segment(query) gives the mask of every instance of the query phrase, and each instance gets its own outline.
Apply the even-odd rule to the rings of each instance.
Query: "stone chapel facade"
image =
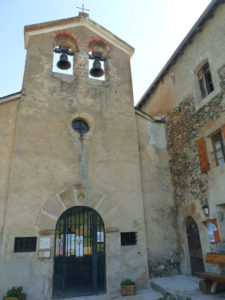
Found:
[[[224,232],[224,147],[225,123],[224,76],[225,54],[224,19],[225,9],[224,0],[212,2],[134,109],[130,63],[130,59],[134,51],[132,47],[90,19],[86,13],[80,13],[78,17],[25,26],[25,46],[27,53],[23,84],[21,92],[0,98],[0,168],[2,172],[0,188],[0,298],[11,285],[22,285],[33,300],[97,294],[119,290],[121,280],[128,277],[135,281],[138,288],[149,285],[149,276],[165,276],[178,273],[191,274],[194,260],[200,268],[211,269],[204,261],[205,252],[223,251]],[[198,250],[202,257],[193,257],[190,235],[198,233]],[[70,73],[55,68],[55,58],[60,59],[60,69],[69,69]],[[210,208],[208,216],[203,213],[202,206]]]

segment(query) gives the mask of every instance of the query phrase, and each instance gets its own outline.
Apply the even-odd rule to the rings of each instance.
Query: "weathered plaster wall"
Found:
[[[49,230],[53,251],[55,226],[58,218],[65,209],[75,205],[86,205],[95,209],[102,216],[106,229],[106,253],[107,291],[119,289],[121,278],[126,277],[133,278],[140,287],[147,283],[148,273],[143,206],[136,124],[133,103],[129,56],[114,46],[109,54],[108,61],[108,81],[102,82],[88,78],[88,49],[85,43],[94,33],[83,27],[67,29],[74,34],[80,42],[79,52],[75,54],[75,76],[52,74],[52,50],[54,42],[52,32],[30,37],[28,48],[22,95],[17,123],[13,165],[10,179],[9,194],[6,221],[6,233],[4,241],[4,259],[1,266],[8,264],[10,270],[14,269],[14,277],[1,285],[0,298],[13,278],[19,278],[14,284],[24,286],[31,299],[44,299],[52,297],[53,258],[47,262],[37,261],[37,253],[21,254],[13,253],[14,236],[41,236],[42,230]],[[91,127],[89,133],[82,138],[73,131],[71,124],[75,117],[83,117]],[[137,245],[121,248],[120,243],[120,232],[137,232]],[[19,266],[23,261],[26,261],[23,271]],[[36,283],[34,290],[29,288],[34,281]],[[114,233],[109,228],[115,228]]]
[[[225,5],[221,4],[214,12],[214,16],[207,21],[200,32],[196,34],[191,43],[186,48],[183,53],[176,62],[164,76],[148,101],[143,105],[141,109],[154,116],[167,114],[182,101],[189,96],[193,97],[197,108],[206,103],[208,99],[202,100],[199,89],[198,81],[196,73],[201,63],[208,59],[209,64],[211,71],[215,90],[209,98],[214,97],[218,92],[220,88],[219,85],[219,79],[217,71],[222,66],[224,65],[224,55],[225,47],[224,30],[225,22],[224,18],[225,10]]]
[[[10,102],[0,104],[0,146],[1,144],[0,151],[0,168],[1,172],[0,189],[0,257],[1,259],[2,251],[3,239],[5,218],[6,208],[7,207],[9,179],[10,175],[11,166],[13,158],[13,147],[15,136],[16,117],[18,109],[19,100],[15,100]]]
[[[150,276],[166,276],[180,272],[179,271],[179,257],[177,245],[177,236],[176,232],[177,228],[176,219],[176,209],[173,197],[169,166],[169,161],[166,146],[165,123],[155,123],[136,113],[136,118],[138,131],[139,145],[141,166],[142,184],[144,204],[146,230],[146,234],[148,250],[148,259]]]

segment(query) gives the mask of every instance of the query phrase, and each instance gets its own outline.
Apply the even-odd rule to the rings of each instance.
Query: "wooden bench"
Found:
[[[195,275],[200,278],[204,279],[199,282],[199,287],[201,291],[205,294],[211,293],[213,294],[220,291],[224,291],[225,289],[225,275],[207,272],[206,273],[196,272]]]
[[[225,290],[225,274],[222,274],[223,269],[224,271],[225,263],[225,254],[213,253],[207,253],[205,259],[207,263],[214,264],[218,265],[221,271],[221,274],[218,274],[209,272],[196,272],[195,275],[200,278],[204,279],[199,282],[199,287],[201,291],[205,294],[211,293],[214,294],[217,292]]]

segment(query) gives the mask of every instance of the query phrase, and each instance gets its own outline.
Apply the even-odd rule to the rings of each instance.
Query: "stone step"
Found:
[[[167,293],[171,294],[176,300],[216,300],[225,299],[225,293],[220,293],[213,295],[205,295],[200,292],[198,284],[200,279],[196,277],[192,276],[178,275],[174,275],[174,276],[159,278],[152,278],[151,281],[151,287],[155,290],[164,295]]]

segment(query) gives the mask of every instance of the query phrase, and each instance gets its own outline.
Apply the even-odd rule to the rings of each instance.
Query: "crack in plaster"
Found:
[[[82,140],[81,138],[81,140],[76,137],[75,138],[75,142],[77,145],[81,153],[81,157],[80,172],[80,178],[81,182],[85,188],[85,190],[84,205],[88,205],[88,199],[90,191],[89,185],[88,182],[88,150],[85,146]]]

